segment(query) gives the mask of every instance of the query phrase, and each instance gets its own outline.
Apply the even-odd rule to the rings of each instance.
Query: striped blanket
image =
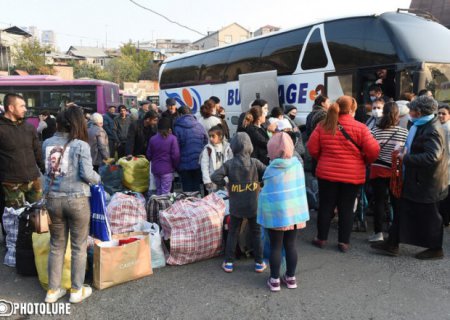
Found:
[[[264,186],[259,194],[258,207],[257,222],[265,228],[277,228],[290,226],[309,220],[309,212],[307,200],[304,173],[302,165],[296,157],[288,159],[274,159],[266,169],[263,178]]]

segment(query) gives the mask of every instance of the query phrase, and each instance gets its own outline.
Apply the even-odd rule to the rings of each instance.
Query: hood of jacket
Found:
[[[194,116],[190,114],[187,114],[177,118],[175,122],[175,125],[185,128],[193,128],[198,121],[197,120]]]
[[[399,117],[407,115],[409,112],[409,106],[408,108],[409,101],[405,100],[398,100],[400,101],[396,101],[396,103],[399,109]]]
[[[230,142],[230,146],[234,156],[243,156],[250,157],[250,156],[253,151],[253,146],[251,142],[250,138],[247,133],[242,132],[238,132],[231,140]]]

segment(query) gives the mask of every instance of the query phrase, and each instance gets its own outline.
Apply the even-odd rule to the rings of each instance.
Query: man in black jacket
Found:
[[[157,133],[157,129],[158,115],[154,110],[150,110],[145,114],[143,118],[136,121],[132,122],[128,130],[127,140],[126,147],[126,155],[131,156],[146,155],[147,146],[150,138]]]
[[[4,198],[4,205],[8,207],[21,208],[26,200],[31,203],[39,200],[42,196],[42,189],[39,168],[43,171],[44,166],[41,147],[36,130],[32,125],[27,123],[24,119],[25,114],[27,110],[25,104],[24,98],[16,94],[7,94],[4,99],[5,114],[0,116],[0,181]],[[0,208],[2,215],[4,210]]]
[[[373,244],[372,247],[387,255],[398,255],[398,244],[403,243],[428,248],[416,255],[416,259],[443,259],[443,228],[442,219],[438,210],[440,201],[447,197],[448,189],[448,149],[445,136],[438,119],[435,115],[438,104],[433,98],[426,96],[420,96],[409,104],[411,120],[413,123],[407,139],[404,151],[398,155],[403,161],[404,175],[403,188],[400,203],[400,211],[398,217],[394,217],[394,221],[389,231],[389,237],[386,242],[379,244]]]

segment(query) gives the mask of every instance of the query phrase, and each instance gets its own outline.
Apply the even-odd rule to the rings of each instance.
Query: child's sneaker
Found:
[[[267,266],[265,263],[266,262],[261,262],[263,263],[255,263],[255,272],[260,273],[264,272],[266,270]]]
[[[297,288],[297,285],[295,276],[293,277],[288,277],[286,274],[281,277],[281,281],[288,287],[286,288],[293,289]]]
[[[45,302],[48,303],[54,303],[66,294],[66,290],[60,288],[56,290],[48,290],[45,298]]]
[[[281,290],[280,283],[280,279],[274,279],[270,277],[267,281],[267,284],[271,292],[279,292]]]
[[[71,289],[70,300],[69,298],[70,303],[78,303],[89,297],[92,293],[92,289],[91,287],[87,285],[82,285],[84,286],[80,289],[79,290],[73,289]]]
[[[229,273],[233,272],[233,263],[231,262],[223,262],[222,267],[222,268],[225,272]]]

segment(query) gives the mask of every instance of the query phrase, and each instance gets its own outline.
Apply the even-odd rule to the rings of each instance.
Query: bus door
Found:
[[[356,97],[357,90],[355,85],[357,77],[357,73],[353,71],[354,72],[331,72],[325,74],[325,92],[329,99],[335,102],[340,96],[345,95]]]

